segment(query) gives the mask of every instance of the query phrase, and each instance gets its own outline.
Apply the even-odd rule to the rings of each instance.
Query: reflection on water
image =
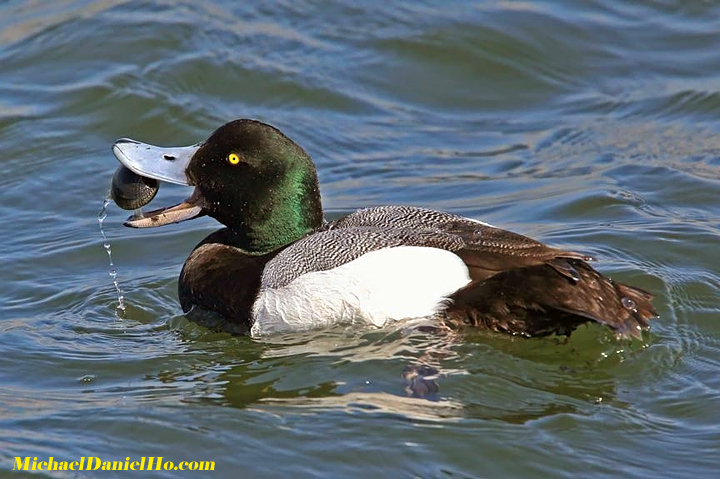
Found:
[[[441,335],[421,332],[398,324],[395,331],[379,330],[364,332],[343,328],[275,337],[260,341],[198,330],[203,335],[217,338],[222,349],[228,347],[226,342],[239,342],[236,355],[226,356],[198,370],[177,371],[145,379],[169,384],[190,381],[198,388],[184,400],[215,403],[256,410],[272,407],[297,405],[319,414],[324,408],[385,412],[410,418],[425,418],[434,411],[439,412],[436,419],[469,417],[520,423],[559,413],[591,414],[595,405],[628,406],[617,398],[612,369],[640,352],[644,345],[618,344],[601,328],[583,328],[569,340],[550,339],[534,341],[488,334],[473,337]],[[408,365],[430,365],[438,369],[439,392],[422,399],[411,397],[402,376]],[[190,350],[198,347],[195,343],[199,340],[204,353],[213,349],[214,341],[208,344],[196,336]],[[203,376],[202,384],[197,385],[199,373]]]
[[[381,414],[394,415],[416,421],[443,422],[452,422],[460,420],[464,415],[463,410],[465,405],[451,400],[437,401],[430,401],[404,397],[381,392],[372,393],[364,392],[350,392],[343,395],[320,397],[312,395],[286,399],[282,398],[266,398],[253,407],[257,410],[273,413],[273,409],[280,411],[288,406],[301,409],[300,413],[313,414],[320,414],[327,409],[340,409],[349,414]]]

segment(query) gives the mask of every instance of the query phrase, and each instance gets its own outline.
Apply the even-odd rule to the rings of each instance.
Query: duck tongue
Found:
[[[161,226],[169,224],[176,223],[206,215],[204,207],[205,201],[196,187],[191,196],[184,201],[176,205],[158,209],[145,213],[138,217],[134,216],[129,217],[124,223],[125,226],[136,228],[144,228]]]

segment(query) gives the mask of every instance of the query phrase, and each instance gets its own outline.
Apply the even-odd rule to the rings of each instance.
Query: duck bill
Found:
[[[196,188],[192,195],[184,201],[176,205],[155,210],[139,215],[129,217],[124,223],[125,226],[136,228],[141,228],[156,227],[188,220],[206,215],[204,199]]]
[[[135,173],[141,176],[171,183],[188,186],[189,182],[186,174],[186,170],[193,156],[202,144],[184,147],[175,147],[163,148],[139,142],[131,139],[124,138],[116,141],[112,149],[118,161]]]
[[[116,141],[112,149],[118,161],[133,172],[141,176],[179,185],[190,186],[186,171],[191,160],[202,144],[185,147],[173,147],[167,148],[159,147],[124,138]],[[187,220],[205,215],[205,200],[196,188],[192,195],[184,201],[176,205],[155,210],[140,215],[132,216],[123,224],[130,227],[139,228],[155,227]]]

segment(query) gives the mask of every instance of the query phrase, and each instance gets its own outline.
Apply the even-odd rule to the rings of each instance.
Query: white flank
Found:
[[[389,321],[429,316],[437,312],[440,302],[449,295],[470,281],[467,267],[456,254],[443,250],[427,247],[402,246],[374,251],[332,270],[315,272],[302,275],[284,287],[260,292],[253,308],[254,323],[250,334],[255,337],[273,332],[306,330],[344,322],[360,321],[382,326]]]

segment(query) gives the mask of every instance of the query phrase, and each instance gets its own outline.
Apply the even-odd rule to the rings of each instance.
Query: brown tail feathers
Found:
[[[658,316],[651,303],[652,295],[640,289],[612,281],[596,271],[584,261],[572,258],[554,258],[546,263],[504,271],[485,279],[473,281],[450,296],[447,307],[442,314],[443,321],[450,327],[472,326],[526,336],[542,336],[552,334],[569,335],[581,324],[590,321],[606,325],[615,331],[619,337],[640,339],[642,330],[649,328],[649,319]]]

